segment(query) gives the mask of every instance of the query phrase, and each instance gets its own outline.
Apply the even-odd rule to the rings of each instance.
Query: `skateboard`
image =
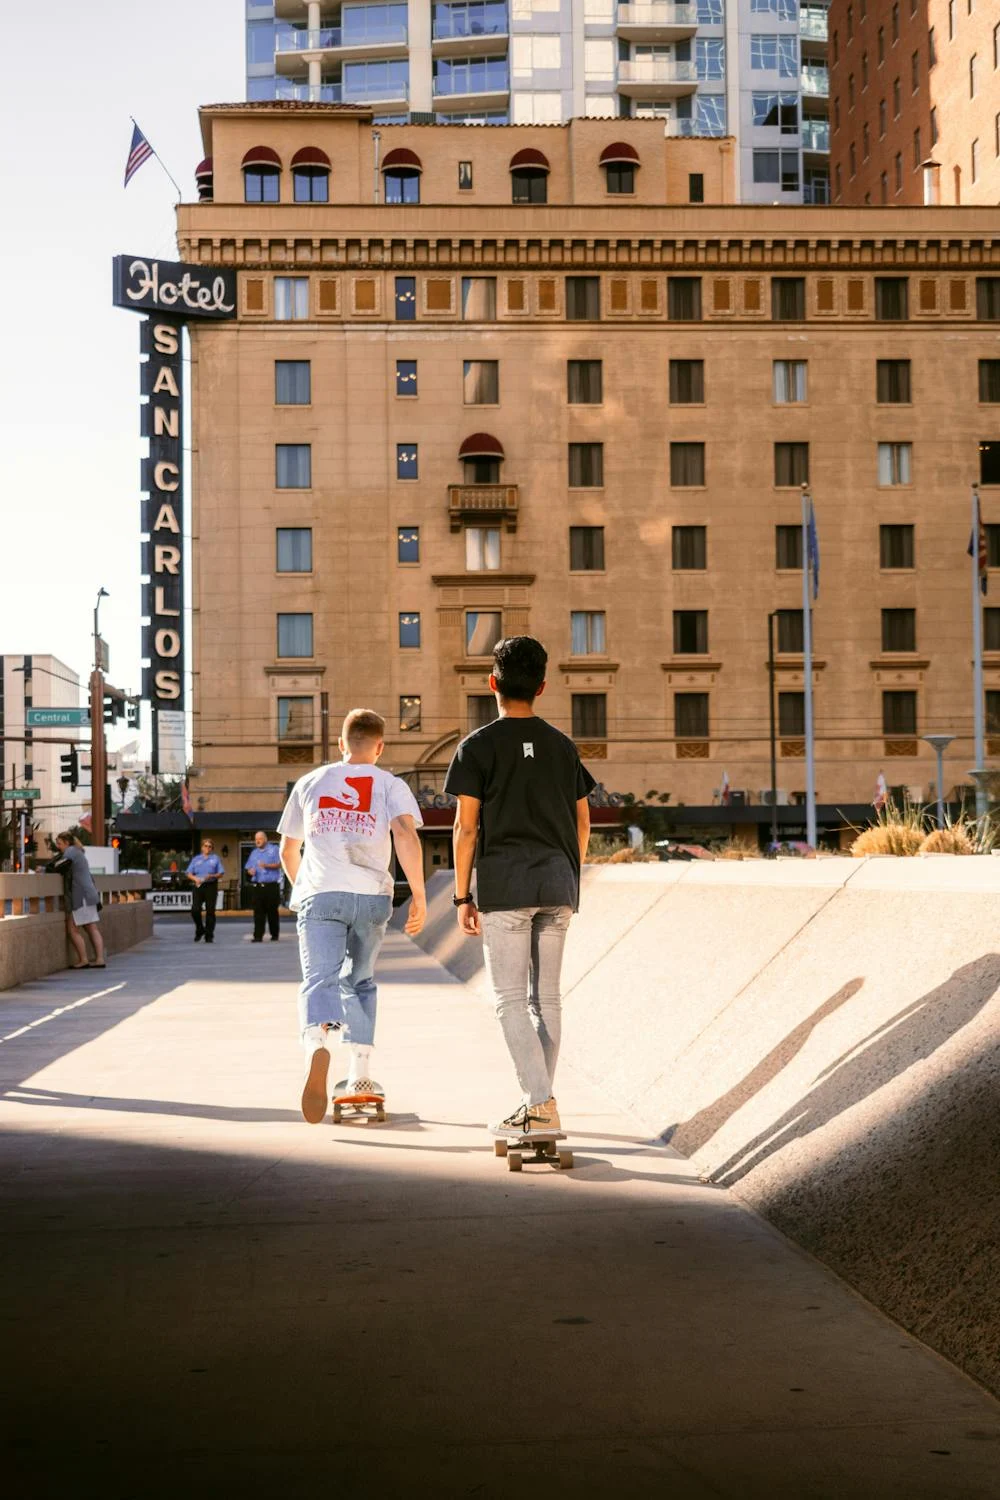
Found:
[[[566,1133],[554,1131],[542,1133],[534,1133],[526,1139],[521,1132],[513,1132],[509,1135],[493,1137],[494,1155],[499,1158],[506,1158],[509,1171],[521,1171],[524,1163],[535,1164],[546,1164],[557,1169],[570,1169],[574,1165],[572,1152],[569,1148],[558,1149],[557,1142],[566,1140]]]
[[[384,1123],[386,1119],[385,1102],[384,1096],[371,1093],[343,1093],[334,1096],[332,1105],[333,1123],[337,1125],[344,1123],[345,1113],[347,1119]]]

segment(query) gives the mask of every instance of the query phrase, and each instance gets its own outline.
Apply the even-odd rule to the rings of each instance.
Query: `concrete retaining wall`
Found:
[[[58,876],[0,875],[0,976],[0,991],[66,968],[76,958],[67,938],[62,903],[62,881]],[[113,955],[152,936],[153,914],[151,903],[143,898],[151,883],[148,875],[94,876],[102,900],[100,927],[107,952]]]
[[[590,867],[580,914],[572,926],[565,964],[564,1056],[718,1182],[731,1187],[898,1321],[1000,1394],[1000,859],[936,857],[913,860],[746,862]],[[478,942],[458,938],[450,904],[450,876],[435,877],[425,946],[478,994],[487,993]]]

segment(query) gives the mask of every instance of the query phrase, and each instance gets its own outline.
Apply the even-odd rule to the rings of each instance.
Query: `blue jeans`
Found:
[[[352,1044],[373,1046],[377,1005],[377,987],[373,976],[375,963],[393,909],[391,896],[333,892],[321,892],[302,901],[296,918],[303,978],[298,1001],[300,1032],[310,1025],[330,1023],[343,1025]]]

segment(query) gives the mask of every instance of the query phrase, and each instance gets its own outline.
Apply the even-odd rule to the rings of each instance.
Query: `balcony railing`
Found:
[[[433,78],[433,94],[434,98],[464,97],[505,93],[509,91],[509,77],[506,64],[502,59],[497,59],[502,65],[495,68],[476,67],[436,72]]]
[[[325,28],[317,30],[296,30],[289,33],[279,34],[276,39],[275,48],[276,52],[293,52],[311,50],[319,50],[341,46],[341,28]]]
[[[825,11],[821,14],[815,11],[809,12],[805,10],[800,10],[800,36],[809,39],[824,42],[828,41],[828,18]]]
[[[342,102],[342,87],[341,83],[313,85],[297,83],[278,77],[275,84],[275,95],[277,99],[305,102],[338,103]]]
[[[829,76],[827,68],[817,69],[803,68],[801,76],[801,86],[803,94],[814,96],[825,97],[829,96]]]
[[[816,152],[828,152],[830,148],[830,125],[828,120],[804,120],[801,127],[802,145],[804,150]]]
[[[697,27],[698,21],[697,6],[693,4],[675,3],[641,3],[639,4],[619,4],[617,11],[617,21],[619,26],[642,26],[662,28],[679,27]]]
[[[460,40],[503,35],[508,34],[509,26],[506,15],[482,18],[472,18],[466,13],[456,9],[451,15],[434,21],[432,35],[434,41],[447,40]]]
[[[619,81],[635,83],[663,84],[686,83],[695,83],[699,80],[695,61],[678,61],[666,58],[654,58],[634,59],[620,62],[618,68]]]
[[[348,27],[326,28],[315,30],[298,30],[289,34],[279,35],[276,41],[276,52],[282,53],[339,48],[374,48],[384,45],[406,44],[408,39],[408,28],[405,20],[363,27],[355,24]]]
[[[693,118],[686,119],[670,118],[665,121],[665,135],[669,137],[690,137],[697,136],[700,132],[697,120]]]
[[[488,517],[502,519],[508,532],[516,532],[519,503],[519,490],[517,485],[501,484],[485,484],[481,485],[449,485],[449,507],[450,527],[452,531],[460,531],[466,518],[477,519]]]

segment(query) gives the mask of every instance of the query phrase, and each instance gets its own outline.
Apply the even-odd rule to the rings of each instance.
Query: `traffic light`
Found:
[[[103,720],[105,724],[113,724],[126,715],[126,700],[125,695],[121,690],[114,688],[107,688],[103,695]]]
[[[74,747],[60,756],[61,776],[61,783],[70,787],[71,791],[76,791],[79,784],[79,761],[77,749]]]
[[[140,700],[137,696],[126,699],[126,724],[128,728],[140,729]]]

